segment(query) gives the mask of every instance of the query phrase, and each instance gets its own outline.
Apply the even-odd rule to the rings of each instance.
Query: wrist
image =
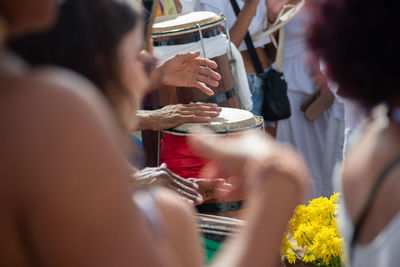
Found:
[[[165,62],[157,68],[158,73],[157,74],[158,81],[161,87],[162,86],[175,86],[175,84],[172,84],[174,83],[170,81],[170,77],[167,71],[168,67],[166,64],[168,62]]]
[[[152,129],[156,122],[154,116],[153,111],[143,110],[137,110],[136,115],[138,122],[137,130],[147,130]]]
[[[150,78],[151,82],[151,88],[153,89],[157,89],[162,86],[164,85],[163,80],[164,74],[163,65],[161,65],[154,69],[154,70],[152,73]]]

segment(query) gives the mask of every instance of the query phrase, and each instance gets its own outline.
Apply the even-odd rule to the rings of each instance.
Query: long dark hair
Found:
[[[75,71],[92,81],[109,100],[111,94],[123,94],[127,93],[119,78],[118,47],[124,36],[142,21],[142,11],[134,1],[124,0],[66,0],[60,7],[58,20],[53,29],[47,32],[27,35],[16,40],[11,40],[8,44],[11,49],[31,64],[36,65],[48,64],[62,66]],[[113,92],[109,92],[107,86],[111,82],[114,86]]]

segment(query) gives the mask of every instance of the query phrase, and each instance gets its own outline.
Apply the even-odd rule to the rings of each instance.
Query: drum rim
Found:
[[[203,127],[209,128],[213,131],[212,135],[223,135],[234,134],[253,129],[256,129],[262,127],[264,123],[264,120],[262,116],[253,115],[260,120],[258,123],[252,126],[241,128],[229,130],[216,130],[206,126],[207,125],[203,125]],[[169,129],[161,131],[164,133],[173,135],[178,136],[190,136],[194,134],[189,134],[188,131],[183,130],[179,130],[172,128]]]
[[[178,35],[183,32],[185,33],[189,33],[198,31],[198,29],[197,25],[192,25],[194,26],[190,26],[183,28],[178,29],[170,30],[163,32],[158,32],[152,33],[152,37],[158,37],[171,36]],[[216,26],[220,24],[226,20],[226,18],[224,14],[216,14],[220,16],[221,17],[217,20],[210,22],[205,23],[200,25],[200,29],[207,29]]]

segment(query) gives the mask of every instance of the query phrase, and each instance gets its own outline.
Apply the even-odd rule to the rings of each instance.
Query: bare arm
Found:
[[[36,108],[32,109],[26,121],[37,127],[30,127],[29,137],[21,146],[25,147],[24,168],[20,174],[20,195],[22,206],[26,240],[38,265],[45,266],[160,266],[169,265],[169,261],[160,252],[144,219],[132,201],[128,179],[128,170],[116,135],[117,131],[107,119],[100,120],[98,114],[107,115],[102,106],[88,97],[84,100],[62,89],[49,88],[42,103],[36,101]],[[35,90],[37,95],[42,92]]]
[[[282,266],[280,251],[283,235],[287,229],[288,223],[296,206],[301,203],[302,199],[298,192],[304,190],[297,183],[278,173],[269,173],[266,171],[261,178],[265,180],[253,185],[257,188],[251,191],[252,198],[246,203],[247,213],[246,221],[249,223],[244,227],[240,237],[230,240],[225,249],[211,266],[236,266],[234,267],[245,266]]]
[[[236,48],[237,46],[238,48],[244,39],[253,18],[256,12],[257,7],[259,3],[259,0],[248,0],[250,1],[246,1],[234,24],[231,28],[229,32],[230,34],[231,42],[235,44]]]

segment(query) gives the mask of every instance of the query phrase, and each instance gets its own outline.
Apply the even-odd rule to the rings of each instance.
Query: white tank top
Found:
[[[372,241],[365,245],[360,245],[356,244],[354,254],[353,263],[350,267],[391,267],[400,266],[400,212],[398,212],[389,223]],[[344,198],[342,193],[340,201],[339,224],[346,246],[347,255],[349,255],[349,248],[354,230],[354,226],[348,214]],[[341,178],[341,167],[336,167],[334,179],[335,179],[336,189],[343,193],[342,187]]]

